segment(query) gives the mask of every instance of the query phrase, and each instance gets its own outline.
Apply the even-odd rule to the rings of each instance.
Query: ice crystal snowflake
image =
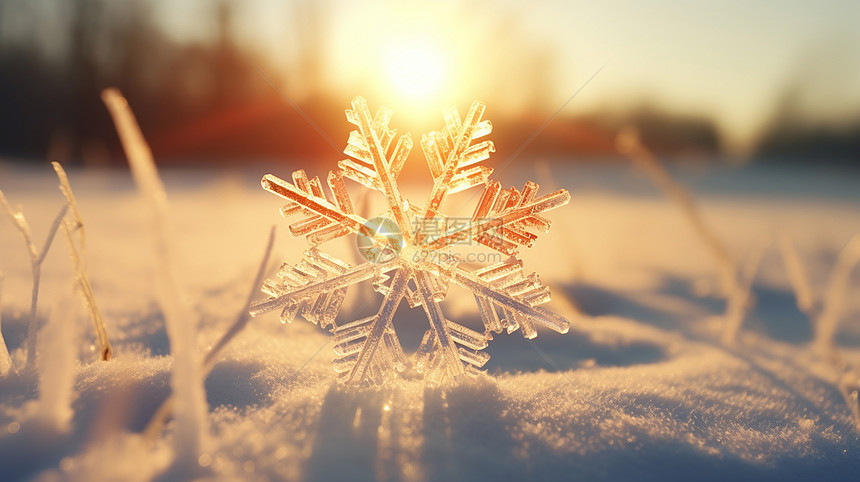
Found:
[[[393,111],[382,106],[372,118],[366,100],[357,96],[346,111],[347,120],[358,127],[351,132],[344,153],[350,156],[326,177],[330,195],[325,194],[319,177],[309,178],[303,169],[293,172],[291,183],[269,174],[262,179],[263,188],[287,200],[280,214],[302,218],[288,226],[292,236],[305,236],[311,245],[297,265],[283,265],[276,277],[266,281],[261,289],[270,297],[252,306],[252,316],[282,308],[281,320],[290,323],[298,314],[334,334],[335,367],[340,382],[350,384],[377,384],[410,365],[393,326],[394,312],[404,297],[413,308],[422,306],[430,324],[412,360],[415,370],[431,381],[455,380],[460,375],[477,373],[490,357],[483,351],[494,332],[521,330],[525,338],[535,338],[537,324],[565,334],[570,326],[566,319],[540,306],[550,300],[550,293],[535,273],[525,276],[522,261],[516,258],[518,246],[533,246],[537,231],[547,232],[551,223],[540,214],[568,203],[571,197],[564,189],[537,198],[538,185],[528,181],[522,189],[502,189],[499,182],[488,182],[492,169],[478,164],[487,159],[494,150],[492,141],[473,142],[491,133],[492,123],[481,119],[486,105],[475,101],[463,121],[454,107],[444,112],[444,129],[423,136],[420,144],[435,183],[423,209],[404,200],[396,181],[414,143],[408,133],[394,141],[396,131],[388,127]],[[376,315],[342,324],[335,321],[349,286],[368,280],[384,298]],[[483,334],[445,318],[440,306],[451,282],[473,293],[484,327]],[[472,271],[463,268],[454,256],[439,256],[440,252],[469,239],[509,257],[504,261]],[[343,178],[350,179],[383,194],[388,203],[385,217],[366,220],[355,213]],[[439,210],[447,195],[483,185],[482,193],[469,222],[451,222]],[[319,244],[354,233],[367,262],[352,266],[316,248]]]

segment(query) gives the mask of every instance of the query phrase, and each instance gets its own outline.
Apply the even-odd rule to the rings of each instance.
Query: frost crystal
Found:
[[[563,317],[538,306],[550,300],[549,290],[535,274],[525,275],[522,261],[516,258],[518,246],[533,246],[539,232],[547,232],[551,223],[540,214],[570,202],[569,192],[562,190],[538,197],[538,185],[529,181],[522,189],[502,189],[499,182],[488,182],[492,169],[481,164],[495,149],[491,140],[476,141],[492,132],[491,122],[481,119],[486,105],[475,101],[463,121],[454,107],[444,112],[444,129],[422,136],[421,146],[435,183],[423,209],[404,200],[396,180],[414,144],[408,132],[395,140],[396,131],[388,127],[393,111],[383,106],[372,118],[365,99],[356,96],[345,116],[355,127],[344,151],[350,158],[340,161],[337,170],[330,171],[326,180],[330,193],[326,195],[319,177],[309,178],[303,170],[294,171],[291,183],[269,174],[262,179],[263,188],[287,200],[280,214],[300,218],[288,226],[293,236],[305,236],[311,245],[297,265],[283,265],[275,278],[264,282],[262,290],[270,297],[251,306],[253,316],[280,308],[282,322],[291,322],[297,315],[333,333],[337,358],[333,364],[340,382],[350,384],[377,384],[410,366],[393,326],[394,313],[404,297],[413,308],[421,305],[430,324],[411,362],[417,372],[434,381],[452,380],[463,374],[476,374],[490,357],[482,351],[494,333],[521,331],[527,339],[537,337],[536,324],[566,334],[570,325]],[[338,325],[335,320],[349,286],[371,280],[374,289],[385,297],[375,316]],[[451,282],[473,293],[485,329],[481,333],[445,318],[440,305]],[[355,213],[343,178],[381,192],[387,201],[387,215],[367,220]],[[506,260],[470,272],[455,257],[445,253],[454,246],[475,242],[507,256]],[[439,210],[448,195],[482,185],[483,191],[471,218],[447,218]],[[319,250],[317,245],[353,233],[367,262],[354,267]]]

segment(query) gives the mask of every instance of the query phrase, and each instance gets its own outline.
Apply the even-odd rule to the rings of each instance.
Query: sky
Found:
[[[682,114],[704,115],[715,120],[731,151],[741,152],[750,147],[774,115],[775,107],[794,86],[793,107],[810,123],[835,123],[858,119],[860,107],[860,2],[848,0],[719,1],[713,2],[675,0],[539,1],[509,0],[494,2],[418,2],[321,0],[317,1],[246,0],[233,3],[235,34],[244,45],[262,53],[273,69],[293,70],[308,40],[299,36],[318,34],[309,41],[318,44],[325,88],[348,98],[361,93],[398,106],[398,112],[438,111],[438,106],[453,102],[462,105],[483,96],[516,110],[536,101],[547,114],[554,112],[597,71],[605,66],[562,112],[567,115],[622,111],[636,105],[651,104]],[[150,6],[166,32],[180,40],[205,40],[213,36],[212,0],[152,0]],[[302,4],[316,7],[322,19],[314,26],[303,25],[305,17],[294,14]],[[533,57],[535,52],[549,53],[551,69]],[[541,91],[540,100],[527,92],[527,86]],[[51,20],[47,20],[44,35],[50,36]],[[356,92],[367,85],[376,92]],[[3,28],[15,26],[8,17]]]
[[[442,63],[448,62],[444,89],[468,90],[468,82],[457,76],[456,52],[462,45],[480,42],[482,16],[510,15],[533,42],[552,48],[558,62],[548,83],[552,88],[547,97],[559,106],[605,63],[605,67],[565,110],[565,114],[618,108],[631,103],[651,102],[682,113],[700,113],[714,118],[734,149],[741,150],[756,137],[770,119],[773,109],[792,81],[801,82],[810,90],[801,101],[812,120],[824,122],[856,118],[860,108],[860,30],[856,26],[860,13],[860,2],[847,0],[720,1],[712,2],[673,0],[631,1],[532,1],[510,0],[491,4],[481,12],[474,8],[463,18],[463,8],[453,2],[326,2],[326,23],[334,29],[325,40],[333,84],[340,89],[337,81],[389,54],[379,44],[396,41],[401,32],[427,31],[442,45]],[[290,56],[291,32],[288,6],[275,0],[246,0],[241,7],[240,35],[275,58]],[[206,1],[161,2],[160,11],[169,30],[180,36],[206,36],[207,30],[192,13]],[[373,75],[386,75],[383,67]]]

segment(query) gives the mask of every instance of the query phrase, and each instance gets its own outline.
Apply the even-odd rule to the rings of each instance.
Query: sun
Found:
[[[446,79],[446,62],[440,46],[429,37],[421,36],[402,37],[393,42],[389,42],[382,51],[382,57],[383,67],[389,83],[400,95],[413,100],[428,100],[441,92]]]

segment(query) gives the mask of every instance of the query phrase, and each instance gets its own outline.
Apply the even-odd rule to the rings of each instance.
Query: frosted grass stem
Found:
[[[13,371],[14,371],[14,367],[2,334],[2,301],[3,273],[0,271],[0,377],[4,376]]]
[[[569,250],[572,265],[571,269],[572,273],[571,276],[572,280],[581,279],[583,271],[582,255],[580,255],[579,244],[576,237],[571,231],[567,223],[558,223],[558,228],[561,232],[561,238],[568,240],[569,244],[565,247]],[[561,303],[564,307],[574,318],[582,319],[586,316],[582,311],[577,303],[565,288],[554,283],[548,283],[548,286],[553,294],[553,299]],[[540,159],[535,162],[534,167],[541,186],[546,186],[550,192],[560,189],[555,179],[556,179],[548,162],[544,159]]]
[[[792,241],[788,236],[783,235],[779,237],[779,246],[788,278],[794,292],[798,309],[805,314],[814,325],[816,316],[816,302],[807,273]]]
[[[219,354],[246,326],[251,317],[249,310],[254,296],[258,291],[263,281],[273,248],[275,237],[276,227],[272,226],[262,260],[252,285],[247,299],[236,319],[230,327],[207,354],[203,361],[202,371],[204,379],[210,373]],[[161,433],[165,424],[172,414],[174,406],[174,396],[170,395],[162,403],[151,418],[143,432],[145,438],[151,441],[155,440]]]
[[[851,240],[842,251],[832,271],[826,298],[823,302],[813,293],[807,274],[791,240],[784,235],[780,240],[780,246],[790,282],[795,293],[798,308],[806,314],[812,326],[815,337],[813,344],[819,355],[827,360],[836,377],[836,385],[851,414],[856,430],[860,431],[860,403],[858,403],[859,380],[858,373],[849,362],[843,359],[833,343],[851,270],[860,260],[860,234]]]
[[[129,162],[135,183],[150,211],[150,231],[156,256],[155,269],[156,297],[164,314],[174,366],[171,384],[174,401],[176,427],[174,433],[174,467],[189,468],[196,465],[207,432],[207,418],[208,412],[200,360],[196,350],[196,339],[198,320],[188,306],[176,273],[172,232],[168,221],[169,208],[163,184],[158,174],[151,151],[143,136],[133,113],[127,101],[117,89],[111,88],[102,91],[102,99],[110,113]]]
[[[94,295],[86,270],[86,243],[85,228],[71,187],[65,171],[58,162],[51,162],[60,182],[60,189],[67,201],[71,212],[74,217],[74,222],[66,221],[63,226],[69,246],[70,252],[76,275],[79,292],[87,307],[93,322],[99,345],[100,360],[105,361],[112,359],[113,351],[109,339],[106,326],[96,303]],[[76,243],[72,232],[77,233],[77,243]]]
[[[760,245],[744,264],[741,275],[729,297],[724,318],[724,327],[722,335],[722,342],[728,345],[733,345],[737,340],[737,336],[743,324],[750,306],[753,281],[766,251],[770,243]]]
[[[76,312],[70,299],[64,297],[52,310],[48,326],[41,341],[42,354],[39,366],[39,392],[36,415],[39,420],[61,433],[66,432],[74,414],[71,404],[75,394],[74,390],[76,354],[80,332],[77,325]]]
[[[837,383],[840,393],[850,412],[854,423],[855,429],[860,433],[860,403],[858,403],[858,393],[860,393],[860,388],[857,383],[857,373],[850,369],[846,374],[842,375],[842,379]]]
[[[718,236],[705,222],[691,194],[678,183],[669,173],[660,161],[643,145],[635,128],[625,128],[618,135],[616,141],[616,148],[623,154],[629,157],[636,167],[645,173],[650,179],[664,194],[678,206],[700,240],[711,253],[717,263],[721,287],[724,294],[731,298],[737,288],[737,267],[728,250]]]
[[[21,233],[28,250],[31,266],[33,282],[30,317],[28,328],[27,343],[27,355],[26,368],[31,369],[35,367],[36,359],[36,344],[38,327],[37,318],[37,309],[40,279],[41,265],[45,258],[61,223],[70,205],[65,204],[55,218],[51,226],[41,251],[38,250],[32,240],[32,234],[23,212],[13,210],[2,191],[0,189],[0,204],[10,217],[13,223]]]
[[[840,253],[830,277],[825,295],[821,314],[815,325],[815,343],[818,349],[824,352],[832,350],[835,336],[844,306],[845,297],[852,270],[860,261],[860,235],[855,235]]]
[[[237,318],[228,330],[221,337],[207,354],[203,362],[204,377],[210,372],[218,355],[220,354],[224,347],[232,341],[234,337],[244,329],[251,317],[249,310],[255,294],[259,292],[259,289],[262,284],[275,240],[276,226],[272,225],[268,239],[260,265],[245,303]]]

